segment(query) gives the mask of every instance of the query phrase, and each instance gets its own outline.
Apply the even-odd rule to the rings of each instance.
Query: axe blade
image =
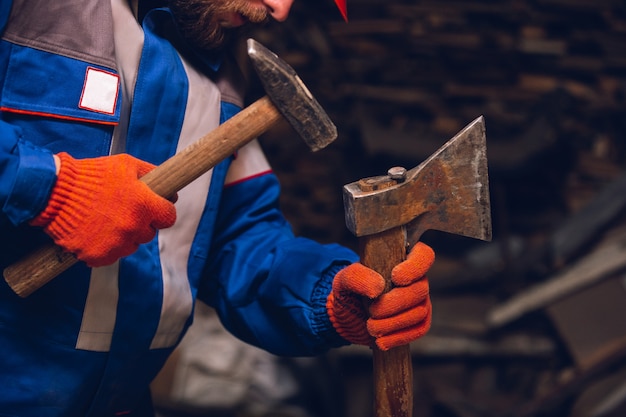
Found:
[[[363,180],[344,186],[344,200],[347,228],[357,236],[363,236],[375,234],[397,227],[406,227],[408,244],[415,244],[424,231],[431,229],[483,240],[490,240],[492,236],[484,119],[482,115],[468,125],[420,165],[408,171],[403,181],[380,189],[369,190],[362,188]]]
[[[484,117],[480,116],[464,128],[419,166],[415,170],[413,174],[426,190],[425,202],[428,208],[425,212],[407,224],[407,239],[410,245],[416,244],[425,230],[438,230],[444,232],[487,241],[492,240],[492,229]]]

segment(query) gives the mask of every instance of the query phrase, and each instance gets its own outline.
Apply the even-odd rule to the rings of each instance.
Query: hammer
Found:
[[[275,54],[253,39],[247,39],[247,52],[263,86],[267,94],[215,129],[164,162],[140,179],[159,195],[168,198],[255,138],[265,132],[279,121],[282,115],[302,138],[313,152],[325,147],[336,139],[338,130],[292,68]],[[5,269],[3,275],[10,287],[21,297],[26,297],[77,262],[77,258],[54,244],[50,244],[39,249]]]
[[[431,229],[483,240],[491,241],[491,220],[484,120],[481,116],[468,125],[420,165],[408,171],[401,167],[390,168],[386,176],[366,178],[344,186],[343,193],[347,229],[359,238],[359,250],[362,263],[380,273],[387,281],[387,292],[391,287],[391,271],[394,266],[404,260],[409,249],[418,242],[424,231]],[[383,351],[374,346],[373,350],[374,400],[374,417],[411,417],[413,407],[412,364],[409,344]]]

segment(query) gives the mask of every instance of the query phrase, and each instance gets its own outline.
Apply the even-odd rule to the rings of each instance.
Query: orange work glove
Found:
[[[148,242],[154,238],[157,229],[171,227],[176,219],[176,211],[173,203],[157,195],[144,183],[138,180],[155,166],[125,154],[86,159],[75,159],[66,153],[59,153],[60,169],[47,206],[41,213],[29,223],[34,226],[42,226],[47,234],[51,236],[55,243],[92,267],[110,265],[120,258],[131,254],[138,248],[139,244]]]
[[[433,250],[423,243],[418,243],[410,252],[407,259],[393,268],[391,278],[395,288],[384,294],[385,282],[381,275],[359,263],[355,263],[343,269],[336,274],[326,305],[331,322],[338,334],[351,343],[370,346],[375,343],[382,351],[406,344],[426,334],[430,327],[432,310],[430,301],[428,280],[425,275],[432,265],[435,257]],[[364,298],[373,300],[368,309],[364,302]]]

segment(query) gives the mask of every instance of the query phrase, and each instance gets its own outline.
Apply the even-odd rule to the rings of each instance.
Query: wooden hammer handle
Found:
[[[409,345],[405,345],[383,351],[375,347],[373,349],[374,403],[374,417],[411,417],[413,408],[413,376],[411,356]],[[406,258],[406,239],[405,232],[400,226],[384,232],[359,238],[361,263],[378,272],[387,280],[387,292],[391,287],[391,269]]]
[[[160,196],[168,198],[252,140],[266,131],[281,118],[281,114],[267,96],[258,100],[221,125],[161,164],[140,179]],[[10,287],[21,297],[28,296],[77,262],[75,257],[53,244],[38,249],[4,270],[3,275]]]

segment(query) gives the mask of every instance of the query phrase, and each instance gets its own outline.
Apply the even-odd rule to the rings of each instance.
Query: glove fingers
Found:
[[[375,328],[380,324],[373,320],[368,321],[368,329],[372,334],[377,333],[380,335],[376,338],[376,345],[382,350],[388,350],[392,348],[407,344],[425,335],[430,328],[432,319],[432,305],[428,299],[423,306],[417,308],[415,312],[408,314],[405,313],[405,317],[387,328],[383,333],[380,330]],[[412,324],[402,327],[405,324],[414,322],[412,321],[419,320]],[[390,330],[397,324],[397,331]],[[412,315],[413,318],[407,317]],[[391,319],[383,319],[386,320],[393,320]]]
[[[155,165],[152,164],[145,161],[136,159],[132,161],[136,170],[136,174],[137,174],[136,178],[140,178],[155,168]],[[127,159],[131,159],[130,155],[124,154],[120,154],[121,157]]]
[[[139,230],[135,229],[130,229],[120,235],[119,229],[116,228],[117,224],[115,222],[105,220],[106,225],[102,225],[98,230],[98,236],[104,236],[100,241],[108,246],[108,250],[105,253],[100,245],[89,245],[76,249],[76,254],[77,258],[82,260],[90,267],[99,267],[113,264],[116,260],[130,255],[138,249],[140,243],[145,243],[152,240],[156,232],[151,228]],[[125,243],[122,245],[109,245],[106,236],[112,236],[117,235],[120,240]],[[107,215],[103,215],[102,219],[107,219]]]
[[[131,237],[137,244],[141,244],[149,242],[155,237],[157,230],[153,227],[147,226],[141,229],[133,231],[133,233]]]
[[[92,252],[88,250],[77,250],[76,255],[78,259],[82,259],[89,267],[100,267],[110,265],[122,257],[128,256],[135,252],[138,248],[139,244],[128,243],[127,245],[110,250],[104,257],[99,250]]]
[[[142,203],[135,206],[140,210],[145,211],[137,214],[143,218],[151,218],[150,226],[156,229],[169,228],[176,222],[176,210],[173,203],[177,200],[172,201],[155,194],[146,184],[138,183],[137,186],[141,193],[141,197],[135,196],[138,202],[142,200]],[[122,153],[119,157],[126,159],[128,164],[136,169],[136,178],[138,179],[154,169],[154,165],[144,161],[132,158],[131,156]],[[151,240],[146,238],[147,234],[142,236],[138,236],[135,240],[141,243],[145,243]],[[173,196],[177,199],[177,193]]]
[[[154,217],[151,223],[152,228],[157,229],[161,229],[168,228],[174,225],[176,221],[176,210],[174,206],[170,201],[163,199],[158,205],[157,211],[154,213]]]
[[[415,327],[420,327],[425,320],[430,317],[432,311],[433,310],[429,299],[422,304],[411,309],[391,317],[379,319],[372,318],[368,320],[367,325],[368,332],[373,336],[377,338],[386,336],[396,332]]]
[[[385,351],[398,346],[406,345],[426,334],[430,328],[431,322],[431,316],[429,315],[419,326],[408,328],[393,334],[381,337],[376,340],[376,344],[381,350]]]
[[[427,279],[423,279],[405,287],[397,287],[382,295],[371,304],[370,309],[370,314],[373,319],[380,319],[390,317],[406,310],[408,310],[423,303],[428,298],[429,292],[429,284]]]
[[[392,271],[392,282],[396,285],[401,286],[405,286],[423,277],[431,267],[435,259],[434,251],[427,245],[421,242],[418,242],[409,253],[405,261],[395,266]]]
[[[359,263],[353,263],[337,273],[333,285],[333,291],[355,293],[371,299],[376,297],[382,293],[385,287],[385,282],[381,275]]]
[[[176,221],[176,209],[173,203],[166,199],[153,194],[151,200],[149,207],[151,208],[151,215],[152,219],[150,226],[154,229],[160,229],[172,227]]]
[[[109,230],[111,236],[117,232],[126,241],[140,243],[146,243],[152,240],[156,234],[156,230],[170,227],[176,222],[176,208],[172,202],[156,194],[145,184],[137,182],[132,189],[133,193],[130,197],[121,189],[116,192],[116,198],[120,207],[124,207],[127,211],[126,217],[135,221],[119,222],[120,216],[114,216],[109,212],[101,212],[102,216],[109,219],[110,223],[118,228]]]

